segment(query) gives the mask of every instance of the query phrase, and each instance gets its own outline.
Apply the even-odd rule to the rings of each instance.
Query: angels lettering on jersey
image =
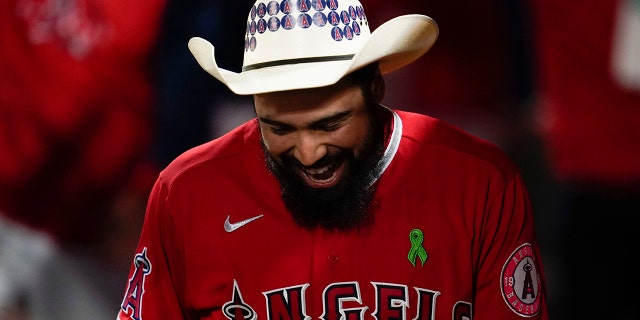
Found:
[[[357,281],[337,282],[327,285],[322,292],[322,297],[316,297],[322,301],[322,314],[317,318],[329,320],[347,319],[351,320],[364,319],[370,316],[374,319],[415,319],[434,320],[437,306],[437,298],[443,293],[437,290],[392,283],[376,282],[368,282],[373,288],[375,295],[375,301],[363,301],[361,284]],[[313,297],[308,297],[306,291],[311,285],[308,283],[262,292],[266,304],[258,306],[248,304],[244,301],[238,279],[233,279],[233,289],[227,302],[222,305],[221,312],[229,320],[247,320],[258,319],[258,310],[264,310],[267,319],[312,320],[306,309],[306,300]],[[540,311],[540,276],[537,272],[532,245],[525,243],[517,248],[505,262],[501,279],[502,293],[505,302],[514,313],[523,317],[533,317]],[[121,308],[120,319],[144,320],[143,306],[146,277],[151,275],[152,265],[145,248],[134,257],[134,267]],[[450,308],[451,320],[472,320],[472,304],[467,301],[458,301]],[[426,252],[420,254],[418,248],[422,244],[413,229],[412,238],[415,250],[410,251],[408,262],[415,267],[420,267],[414,262],[419,257],[423,265],[427,258]]]

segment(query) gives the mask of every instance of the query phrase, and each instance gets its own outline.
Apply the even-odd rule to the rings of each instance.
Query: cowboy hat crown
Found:
[[[378,60],[382,74],[387,74],[416,60],[431,48],[438,35],[438,27],[434,20],[427,16],[415,14],[400,16],[385,22],[372,33],[362,4],[356,0],[258,0],[251,8],[247,19],[242,72],[238,73],[220,68],[216,63],[214,46],[206,40],[198,37],[191,38],[188,47],[201,67],[237,94],[244,95],[327,86],[335,83],[347,74]]]

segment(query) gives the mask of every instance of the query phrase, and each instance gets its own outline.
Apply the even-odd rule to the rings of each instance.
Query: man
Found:
[[[237,73],[217,67],[212,44],[201,38],[190,39],[189,46],[200,66],[239,95],[253,95],[256,117],[219,138],[183,153],[161,173],[151,194],[141,238],[133,262],[118,319],[547,319],[544,276],[534,232],[533,218],[527,193],[519,172],[498,148],[431,117],[382,107],[385,86],[383,75],[415,61],[433,46],[439,32],[436,23],[425,15],[407,15],[392,19],[371,33],[362,5],[356,0],[281,2],[276,13],[268,13],[267,2],[257,1],[248,15],[243,72]],[[277,30],[260,32],[251,26],[273,18],[281,21]]]

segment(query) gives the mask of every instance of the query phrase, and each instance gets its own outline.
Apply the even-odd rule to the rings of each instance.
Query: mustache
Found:
[[[331,164],[342,160],[348,157],[347,151],[337,151],[339,152],[328,153],[310,166],[305,166],[296,158],[291,153],[285,154],[280,157],[281,159],[282,165],[292,167],[297,167],[311,169],[318,168],[322,168],[327,166]]]

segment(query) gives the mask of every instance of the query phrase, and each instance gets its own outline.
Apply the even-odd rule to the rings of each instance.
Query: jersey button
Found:
[[[339,257],[337,253],[335,252],[331,252],[328,256],[328,261],[332,264],[337,264],[339,260]]]

